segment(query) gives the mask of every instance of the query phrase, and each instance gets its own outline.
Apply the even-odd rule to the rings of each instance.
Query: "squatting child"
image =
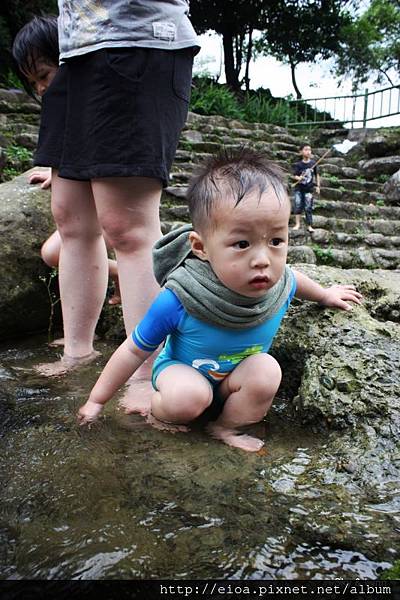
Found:
[[[33,96],[42,97],[48,89],[57,73],[59,56],[57,17],[48,16],[34,17],[34,18],[22,27],[15,37],[12,50],[13,56],[19,70],[21,79],[27,92]],[[61,247],[61,238],[57,229],[50,236],[43,244],[41,250],[42,259],[49,267],[58,267]],[[120,304],[120,296],[117,265],[115,260],[109,259],[109,275],[114,284],[115,292],[108,302],[111,304]],[[40,183],[43,190],[51,187],[52,169],[47,170],[35,171],[29,175],[29,183]],[[75,192],[75,182],[66,180],[65,186],[69,186],[73,195]]]
[[[132,333],[113,354],[78,414],[80,424],[93,422],[99,415],[104,405],[165,339],[166,344],[154,362],[153,375],[154,394],[149,407],[149,418],[152,425],[179,430],[201,415],[209,419],[208,430],[212,436],[230,445],[249,451],[257,451],[263,446],[263,440],[241,433],[241,427],[259,422],[267,414],[281,381],[281,371],[278,362],[267,352],[293,297],[316,301],[325,306],[349,310],[351,302],[359,304],[362,296],[350,285],[340,285],[324,288],[303,274],[286,266],[290,204],[281,171],[261,154],[246,149],[233,153],[224,152],[208,160],[192,177],[187,194],[193,227],[185,226],[164,236],[154,247],[154,271],[160,285],[165,286]]]
[[[315,160],[311,158],[312,154],[312,150],[310,144],[303,144],[300,149],[301,160],[295,163],[293,166],[294,179],[298,182],[295,184],[293,200],[293,212],[295,216],[295,223],[294,230],[299,230],[301,215],[304,211],[305,216],[305,220],[309,233],[314,231],[312,226],[313,220],[313,192],[315,187],[315,193],[320,194],[320,178]]]

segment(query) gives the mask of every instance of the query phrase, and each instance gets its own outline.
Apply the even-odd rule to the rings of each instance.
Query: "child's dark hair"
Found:
[[[235,206],[237,206],[246,194],[255,189],[259,191],[260,197],[268,188],[272,187],[280,202],[288,200],[287,189],[284,173],[278,166],[265,157],[263,153],[252,150],[246,147],[234,150],[225,149],[205,161],[194,173],[190,181],[187,193],[187,198],[191,220],[194,228],[201,231],[210,227],[209,220],[213,210],[229,191],[236,200]]]
[[[18,32],[14,40],[12,48],[12,55],[18,67],[21,80],[27,92],[33,95],[33,91],[26,77],[26,73],[36,72],[36,62],[39,59],[49,65],[58,66],[59,60],[58,30],[57,25],[57,17],[51,16],[35,16],[32,20],[25,24]]]
[[[306,147],[310,147],[311,149],[311,144],[308,142],[304,142],[299,146],[299,150],[301,151]]]

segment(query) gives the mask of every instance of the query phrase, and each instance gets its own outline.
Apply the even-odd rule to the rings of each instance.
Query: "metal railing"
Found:
[[[361,94],[337,96],[286,101],[288,106],[286,123],[288,127],[304,126],[319,126],[331,123],[350,124],[351,127],[358,126],[365,127],[369,121],[400,114],[400,85],[394,86],[371,92],[367,89]]]

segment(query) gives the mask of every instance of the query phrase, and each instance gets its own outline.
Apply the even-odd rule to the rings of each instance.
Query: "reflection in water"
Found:
[[[332,477],[332,461],[326,439],[293,426],[279,410],[267,420],[267,452],[261,456],[237,451],[207,437],[203,431],[172,435],[151,429],[139,416],[128,417],[116,411],[116,402],[107,406],[104,419],[90,430],[77,428],[74,413],[85,398],[113,347],[102,346],[104,358],[65,379],[47,381],[33,373],[30,366],[54,356],[54,351],[43,349],[43,339],[33,339],[17,347],[0,351],[0,474],[3,488],[0,520],[1,578],[82,579],[188,578],[335,579],[376,578],[381,570],[389,566],[394,557],[396,499],[391,481],[367,492],[345,481],[340,486]]]

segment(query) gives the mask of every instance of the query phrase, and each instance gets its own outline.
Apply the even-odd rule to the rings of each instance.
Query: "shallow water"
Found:
[[[337,476],[329,448],[329,436],[316,435],[287,420],[282,400],[256,433],[266,438],[266,453],[254,455],[230,448],[209,438],[202,430],[174,435],[152,429],[140,416],[126,416],[116,411],[116,400],[106,407],[105,418],[90,430],[77,428],[75,412],[83,402],[113,346],[98,343],[104,358],[65,379],[50,382],[32,373],[31,365],[55,357],[59,350],[47,349],[43,338],[35,338],[0,349],[0,471],[2,495],[0,522],[0,576],[4,579],[133,579],[149,578],[292,579],[374,579],[397,558],[395,546],[399,527],[399,510],[396,481],[380,482],[365,489],[357,486],[349,476]]]

